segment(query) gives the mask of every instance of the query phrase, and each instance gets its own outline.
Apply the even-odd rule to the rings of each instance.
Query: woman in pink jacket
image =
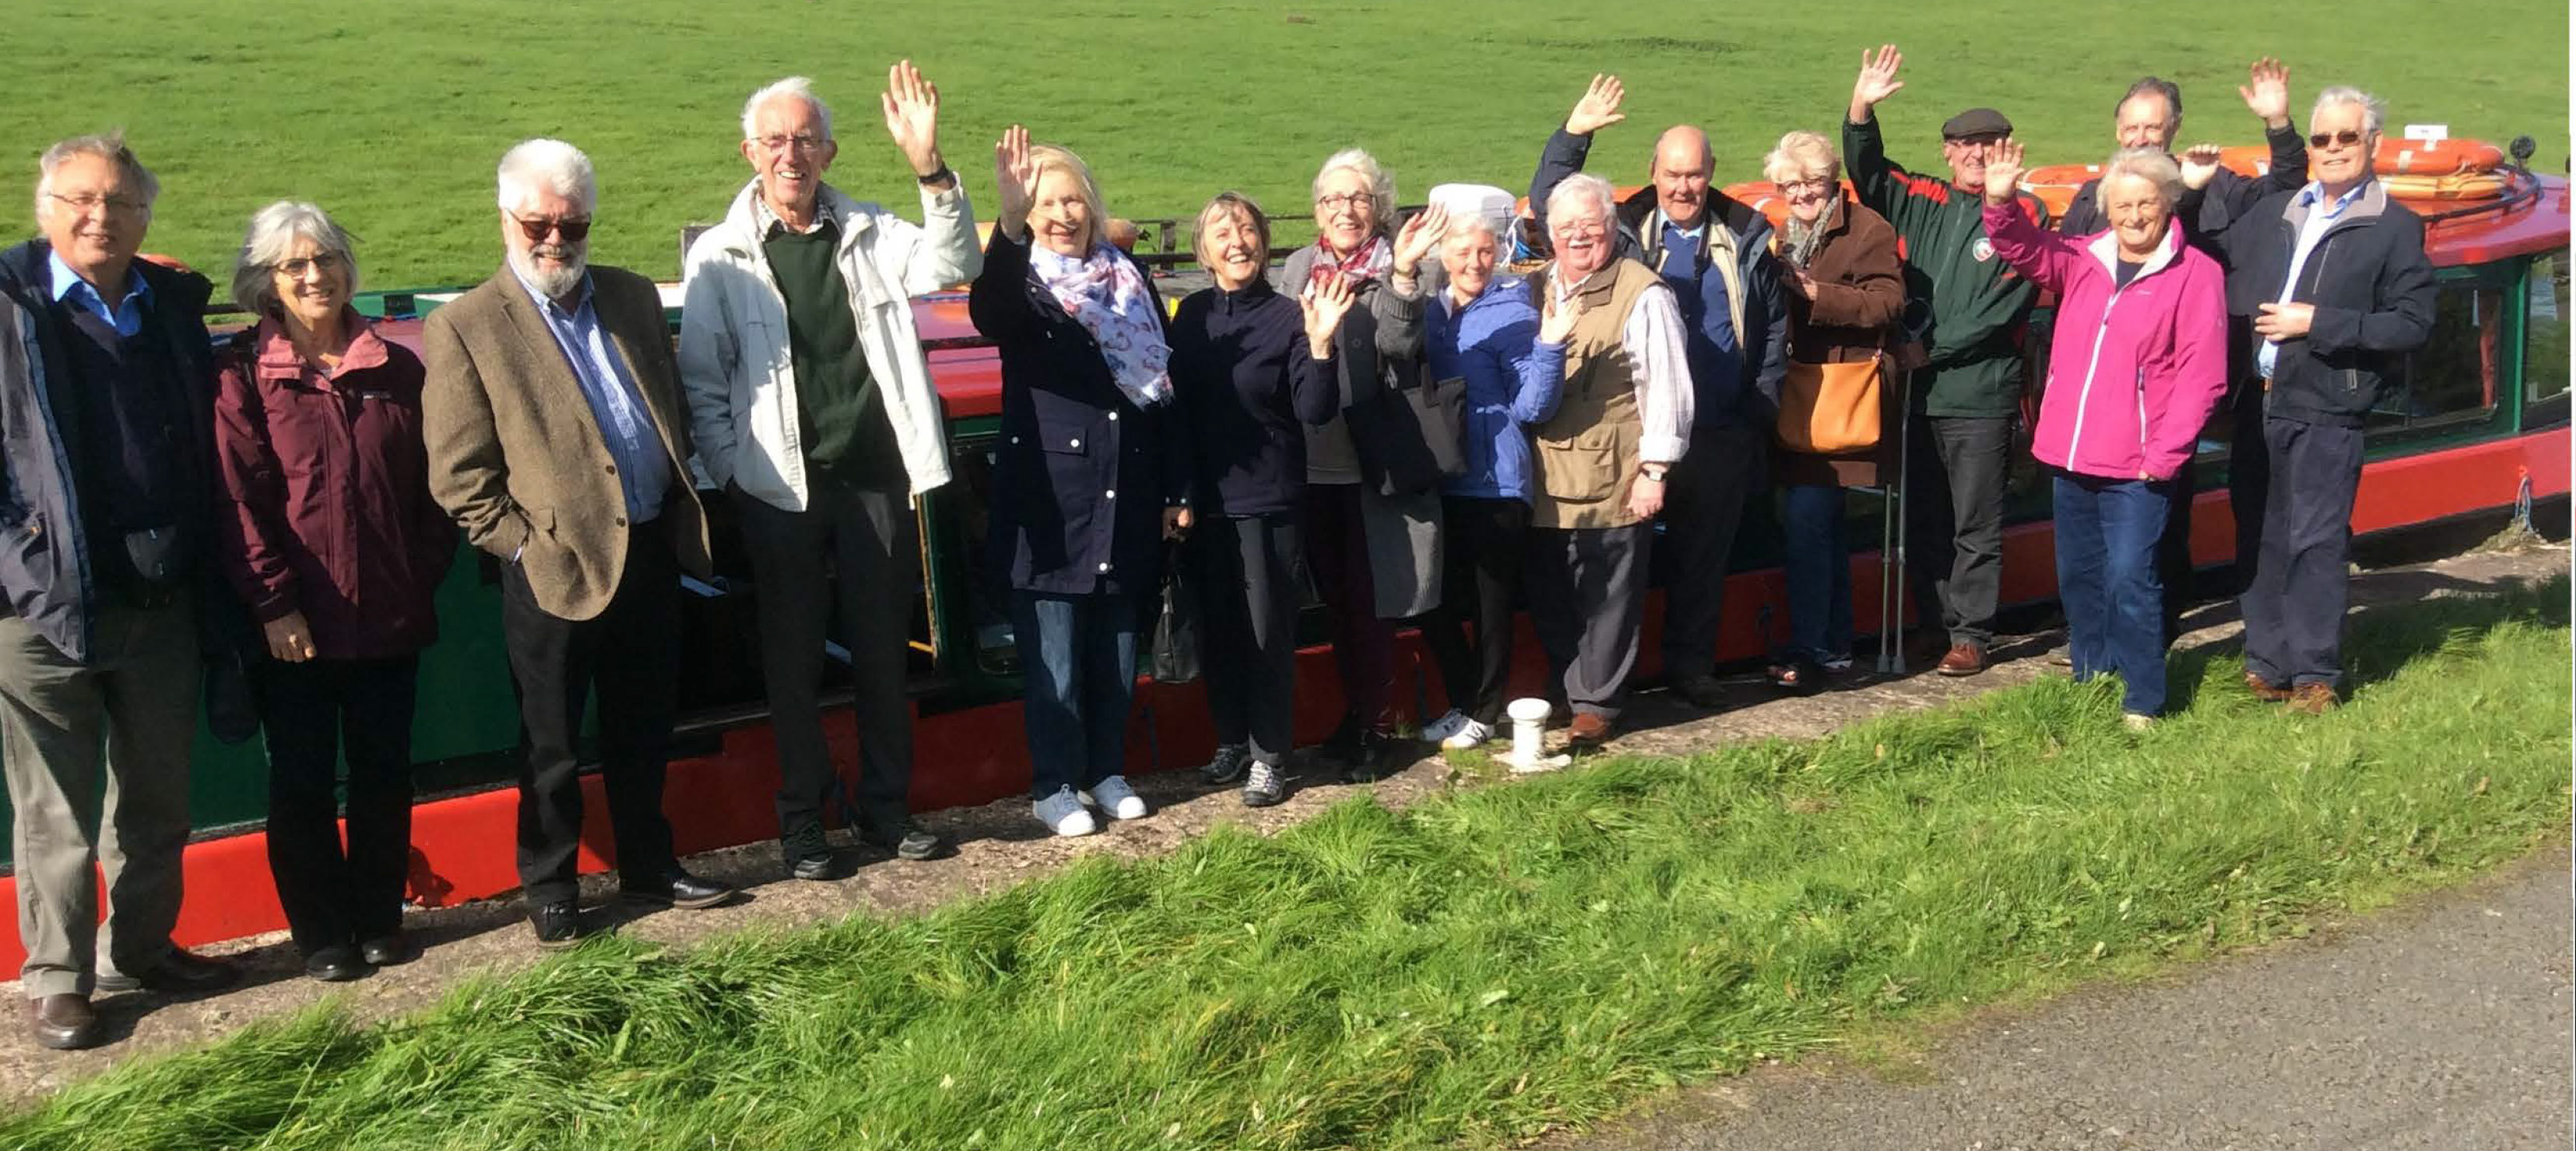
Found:
[[[2177,162],[2159,149],[2124,149],[2105,164],[2098,196],[2112,227],[2096,235],[2076,237],[2041,231],[2012,202],[2024,157],[2020,143],[2006,140],[1987,161],[1985,225],[1996,254],[2058,300],[2048,377],[2033,438],[2034,455],[2054,471],[2053,499],[2059,588],[2068,621],[2075,678],[2117,671],[2124,681],[2123,716],[2132,729],[2147,727],[2162,710],[2167,692],[2156,545],[2163,527],[2169,483],[2189,482],[2186,471],[2200,431],[2224,389],[2227,359],[2223,274],[2214,260],[2186,244],[2171,212],[2183,183]]]

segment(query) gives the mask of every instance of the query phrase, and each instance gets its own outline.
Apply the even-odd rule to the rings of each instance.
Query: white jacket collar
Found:
[[[2169,218],[2167,231],[2154,254],[2145,262],[2131,282],[2150,276],[2178,261],[2183,242],[2179,220]],[[2087,245],[2089,252],[2116,283],[2119,246],[2116,227],[2107,229]]]

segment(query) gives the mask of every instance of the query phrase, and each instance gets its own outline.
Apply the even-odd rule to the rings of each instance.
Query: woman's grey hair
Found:
[[[359,287],[360,275],[350,235],[318,206],[310,202],[282,200],[263,208],[252,217],[235,261],[231,287],[231,298],[245,310],[260,316],[277,316],[280,306],[273,273],[299,238],[312,240],[326,254],[337,257],[346,273],[346,290],[354,296]]]
[[[1450,240],[1463,236],[1480,236],[1500,242],[1501,236],[1497,223],[1493,218],[1481,212],[1453,212],[1440,239],[1444,245]]]
[[[1841,160],[1833,142],[1822,134],[1809,130],[1793,130],[1783,135],[1763,161],[1764,177],[1775,184],[1783,184],[1806,178],[1812,173],[1820,173],[1829,181],[1837,179],[1841,168]]]
[[[2365,129],[2374,132],[2381,131],[2384,121],[2385,105],[2379,98],[2354,87],[2337,85],[2326,87],[2319,92],[2312,107],[2311,120],[2328,107],[2343,104],[2357,104],[2365,109]]]
[[[2116,176],[2130,176],[2146,180],[2154,186],[2169,211],[2176,203],[2183,190],[2183,181],[2178,162],[2169,154],[2160,148],[2141,147],[2120,150],[2112,155],[2103,166],[2101,181],[2106,186]]]
[[[577,204],[584,216],[596,211],[595,170],[589,158],[577,147],[559,140],[538,137],[516,145],[503,156],[498,169],[498,205],[504,212],[517,212],[542,188]]]
[[[1606,179],[1587,173],[1578,173],[1562,179],[1547,197],[1545,216],[1551,223],[1564,218],[1577,201],[1588,201],[1593,206],[1590,211],[1606,222],[1615,217],[1616,191]]]
[[[46,149],[40,157],[40,175],[34,199],[35,210],[40,220],[46,215],[50,205],[51,182],[57,168],[74,157],[89,156],[107,160],[119,168],[123,183],[138,197],[148,215],[160,189],[157,176],[140,163],[119,129],[104,133],[78,136],[58,141]]]
[[[1332,154],[1319,169],[1311,185],[1311,198],[1318,201],[1323,197],[1326,178],[1336,171],[1349,170],[1359,174],[1367,183],[1373,199],[1372,227],[1375,232],[1384,233],[1392,230],[1396,205],[1396,189],[1393,177],[1371,154],[1361,148],[1349,148]]]
[[[823,140],[832,140],[832,114],[828,106],[812,91],[810,78],[802,76],[790,76],[766,86],[751,94],[744,104],[741,119],[744,140],[753,140],[757,137],[756,118],[758,110],[772,99],[783,96],[791,96],[804,100],[813,111],[820,124]]]

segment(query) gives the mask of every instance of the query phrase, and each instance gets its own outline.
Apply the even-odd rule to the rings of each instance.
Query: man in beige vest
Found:
[[[1531,297],[1581,314],[1568,341],[1563,393],[1555,416],[1532,430],[1539,483],[1532,515],[1531,612],[1555,682],[1573,711],[1569,736],[1580,746],[1607,739],[1638,650],[1653,519],[1664,505],[1666,474],[1688,447],[1694,405],[1679,309],[1670,289],[1642,263],[1616,256],[1615,191],[1599,177],[1576,173],[1559,182],[1546,200],[1546,217],[1556,259],[1531,278]]]
[[[583,802],[575,749],[586,699],[596,691],[601,768],[624,896],[649,906],[709,907],[731,898],[731,887],[686,873],[677,862],[661,795],[680,669],[680,577],[709,572],[703,512],[687,468],[691,444],[666,322],[656,286],[632,272],[585,262],[597,187],[589,158],[562,141],[539,139],[517,145],[501,160],[497,186],[507,265],[482,285],[429,315],[422,338],[427,374],[422,407],[433,497],[458,521],[468,542],[501,560],[505,646],[521,699],[527,760],[521,772],[516,859],[534,932],[543,947],[568,947],[585,933],[575,897]]]

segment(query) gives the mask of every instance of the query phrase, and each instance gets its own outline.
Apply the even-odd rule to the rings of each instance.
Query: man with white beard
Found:
[[[586,933],[575,897],[582,800],[575,747],[586,697],[596,692],[600,757],[624,897],[646,905],[702,908],[728,901],[734,889],[680,868],[661,796],[678,679],[680,575],[709,573],[703,512],[687,470],[689,430],[658,289],[642,275],[585,261],[597,190],[590,159],[568,143],[537,138],[514,147],[500,162],[497,189],[507,264],[485,283],[429,315],[422,337],[427,370],[422,409],[433,493],[472,544],[501,560],[506,650],[521,698],[527,758],[521,772],[516,861],[539,946],[568,947]]]

